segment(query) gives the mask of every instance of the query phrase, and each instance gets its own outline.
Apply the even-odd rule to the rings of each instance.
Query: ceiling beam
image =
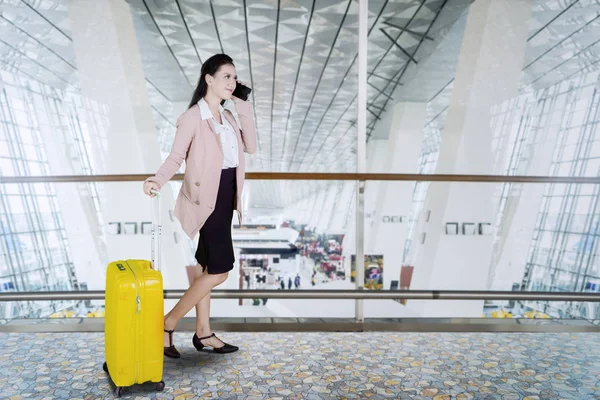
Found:
[[[313,0],[307,27],[303,43],[302,51],[301,53],[295,80],[291,101],[288,108],[288,113],[286,121],[286,125],[284,133],[284,137],[281,156],[282,160],[281,167],[281,171],[283,171],[283,166],[285,154],[286,143],[289,136],[288,128],[291,116],[292,108],[295,98],[296,91],[299,79],[300,70],[301,68],[305,52],[308,35],[311,25],[316,4],[316,0]]]
[[[414,57],[407,52],[401,45],[397,43],[397,41],[392,38],[383,28],[378,29],[398,48],[412,61],[416,64],[418,64],[418,63],[414,58]]]
[[[368,85],[372,87],[376,90],[381,94],[382,94],[388,98],[388,99],[393,100],[393,98],[391,96],[384,92],[385,91],[385,87],[384,89],[381,89],[372,84],[373,83],[367,82]]]
[[[194,84],[189,78],[186,73],[175,54],[168,42],[150,9],[147,4],[146,0],[142,0],[143,4],[144,4],[145,8],[154,24],[159,34],[162,38],[169,51],[177,64],[183,75],[186,80],[192,87]]]
[[[324,120],[324,119],[338,95],[346,80],[346,78],[352,69],[353,66],[357,59],[358,55],[357,53],[353,60],[350,64],[345,74],[333,96],[329,104],[325,110],[317,126],[313,135],[317,132]],[[313,159],[313,163],[316,158],[323,148],[323,146],[329,138],[334,130],[338,125],[343,117],[345,115],[352,104],[356,99],[356,95],[348,105],[348,106],[340,116],[337,121],[327,135],[321,146]],[[370,35],[377,24],[387,5],[390,0],[386,0],[382,6],[374,22],[369,30],[368,35]],[[308,153],[308,147],[302,159],[303,161]],[[289,114],[288,119],[289,121]]]
[[[187,33],[189,37],[191,44],[194,49],[201,66],[202,66],[203,62],[202,61],[195,43],[190,31],[185,17],[182,9],[180,5],[179,0],[175,0],[175,2],[181,17]]]
[[[335,48],[336,43],[345,21],[348,15],[349,10],[353,0],[349,0],[347,5],[345,11],[344,15],[336,32],[335,36],[333,40],[327,57],[320,75],[316,85],[311,99],[309,103],[309,109],[307,110],[302,123],[298,132],[295,145],[290,160],[291,161],[295,156],[300,139],[305,123],[314,103],[315,98],[319,87],[332,54]],[[317,129],[313,134],[309,143],[307,150],[310,146],[316,134]],[[291,163],[288,169],[289,171],[291,167]]]
[[[383,21],[383,23],[387,25],[402,31],[427,39],[427,40],[434,41],[434,39],[424,34],[410,30],[406,28],[392,23],[388,21]]]
[[[572,7],[580,1],[578,0],[574,0],[573,2],[559,13],[547,23],[542,27],[539,29],[527,39],[527,42],[531,41],[534,38],[540,33],[546,29],[551,24],[558,19]]]
[[[275,97],[275,87],[276,73],[277,63],[278,43],[280,20],[281,0],[277,0],[277,13],[275,29],[275,47],[274,51],[273,72],[272,85],[271,100],[271,107],[270,130],[270,150],[269,165],[271,170],[273,170],[272,165],[273,167],[272,157],[273,159],[273,123],[274,119]]]

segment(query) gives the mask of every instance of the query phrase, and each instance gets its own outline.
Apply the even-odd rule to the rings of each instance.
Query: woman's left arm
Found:
[[[241,126],[240,127],[242,140],[245,152],[251,154],[255,153],[257,149],[256,131],[252,114],[252,105],[248,102],[235,97],[231,97],[234,102]]]

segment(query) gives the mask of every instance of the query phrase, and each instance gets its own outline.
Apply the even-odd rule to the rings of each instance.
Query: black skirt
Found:
[[[203,268],[204,272],[207,268],[209,274],[220,274],[225,273],[233,269],[233,265],[235,258],[232,241],[232,223],[234,207],[234,202],[236,194],[236,168],[222,169],[218,192],[214,210],[200,230],[199,242],[195,255],[197,261]]]

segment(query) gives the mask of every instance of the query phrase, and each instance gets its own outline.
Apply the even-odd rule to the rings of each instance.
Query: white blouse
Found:
[[[221,141],[224,156],[223,169],[232,168],[236,168],[239,164],[239,154],[237,137],[234,129],[224,115],[224,108],[219,104],[219,112],[221,116],[222,124],[218,123],[213,116],[208,103],[202,98],[198,103],[201,114],[202,120],[212,119],[211,124],[212,123],[215,130],[219,136]]]

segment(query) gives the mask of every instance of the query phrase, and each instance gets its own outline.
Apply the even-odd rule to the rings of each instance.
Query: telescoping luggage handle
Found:
[[[161,232],[162,228],[161,221],[161,206],[160,193],[155,190],[151,190],[151,193],[155,195],[153,199],[151,199],[152,227],[151,231],[152,237],[151,256],[152,268],[156,270],[161,271]]]

